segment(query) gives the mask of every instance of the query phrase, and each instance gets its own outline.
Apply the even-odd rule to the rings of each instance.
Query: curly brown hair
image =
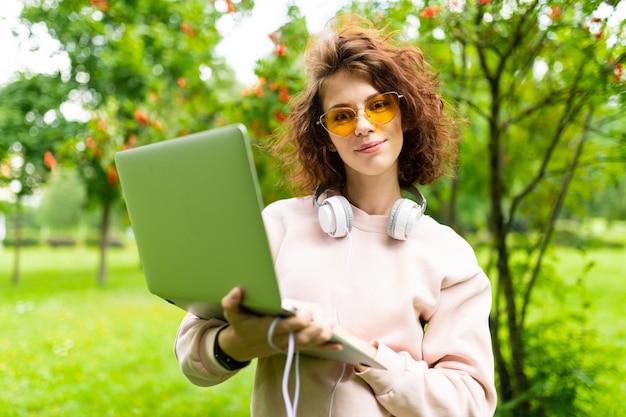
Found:
[[[322,182],[329,188],[340,189],[345,185],[346,178],[344,165],[337,152],[330,151],[331,142],[327,132],[317,122],[323,112],[320,93],[324,80],[341,70],[368,78],[379,92],[396,91],[404,96],[400,101],[404,142],[399,159],[398,177],[401,185],[429,184],[445,173],[455,161],[458,138],[457,122],[451,114],[447,105],[438,93],[439,86],[438,75],[425,60],[422,51],[417,47],[395,41],[392,36],[374,28],[370,22],[356,16],[345,16],[331,21],[319,36],[310,40],[304,58],[307,81],[305,89],[295,97],[284,127],[283,135],[274,145],[274,154],[283,161],[294,192],[300,195],[310,193]]]

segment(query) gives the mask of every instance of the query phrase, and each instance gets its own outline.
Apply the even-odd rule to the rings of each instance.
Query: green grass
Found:
[[[612,416],[626,416],[626,404],[623,400],[626,396],[626,325],[626,316],[623,309],[626,304],[626,249],[611,245],[612,246],[585,251],[572,248],[559,247],[553,257],[557,276],[563,281],[545,283],[539,286],[532,307],[534,319],[540,319],[562,316],[567,312],[571,317],[575,316],[584,317],[579,330],[590,333],[594,339],[593,345],[588,346],[582,360],[591,369],[595,369],[597,386],[592,398],[586,398],[593,415]],[[560,343],[567,343],[566,339]]]
[[[13,251],[0,249],[0,392],[0,416],[244,416],[248,415],[253,369],[247,369],[229,381],[217,387],[202,388],[191,385],[179,371],[173,352],[173,341],[183,312],[146,292],[135,252],[128,250],[110,250],[109,281],[100,289],[95,283],[97,251],[85,249],[26,249],[23,254],[21,283],[16,288],[10,284]]]
[[[115,249],[109,250],[109,279],[103,287],[97,287],[95,278],[97,254],[95,249],[65,249],[29,248],[23,250],[21,283],[16,287],[10,284],[13,251],[0,248],[0,398],[0,416],[16,417],[29,416],[45,417],[58,416],[248,416],[254,366],[249,367],[229,381],[216,387],[200,388],[189,383],[180,372],[171,347],[183,312],[147,292],[134,250]],[[613,402],[612,410],[623,406],[621,399],[626,397],[625,375],[626,351],[626,316],[622,313],[626,300],[626,255],[623,248],[600,248],[584,253],[573,249],[559,248],[554,257],[559,273],[564,279],[562,293],[549,286],[539,286],[533,311],[545,316],[557,314],[564,307],[585,312],[600,344],[607,348],[591,353],[598,362],[608,354],[617,367],[598,379],[610,389],[592,400],[597,404],[598,415],[607,415],[605,405]],[[593,268],[586,267],[592,261]]]
[[[564,277],[564,281],[572,290],[567,292],[566,302],[569,306],[585,313],[588,319],[586,327],[594,334],[597,342],[596,349],[589,353],[588,362],[604,370],[597,378],[597,382],[602,388],[593,399],[595,411],[604,416],[626,416],[626,410],[626,369],[626,318],[624,307],[626,303],[626,249],[612,245],[608,247],[586,251],[560,248],[558,254],[559,276]],[[623,240],[626,235],[622,235]]]
[[[619,248],[596,249],[586,253],[576,250],[563,248],[558,251],[559,273],[564,279],[565,283],[577,289],[569,296],[569,301],[574,305],[579,305],[587,309],[591,317],[591,325],[597,333],[601,343],[620,346],[626,349],[626,317],[623,313],[626,302],[626,250]]]

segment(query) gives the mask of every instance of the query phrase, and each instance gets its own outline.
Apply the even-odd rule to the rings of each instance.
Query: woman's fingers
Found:
[[[276,326],[272,340],[275,345],[286,351],[289,341],[289,335],[293,332],[296,349],[302,349],[315,348],[327,344],[331,339],[333,332],[333,324],[323,316],[325,315],[315,314],[311,311],[299,312],[298,315],[282,319]],[[334,350],[336,347],[329,346],[328,349]]]
[[[239,287],[235,287],[227,294],[222,298],[221,303],[223,310],[238,310],[243,297],[243,290]]]
[[[294,334],[295,349],[308,349],[337,350],[341,348],[340,344],[330,342],[333,332],[333,325],[319,305],[312,303],[300,302],[298,306],[298,314],[280,319],[278,323],[274,326],[271,338],[273,345],[286,352],[288,346],[290,334]],[[226,320],[231,324],[230,332],[235,332],[237,339],[247,340],[248,348],[253,348],[256,352],[261,353],[258,344],[267,345],[267,335],[274,317],[262,317],[251,315],[240,306],[243,296],[243,290],[236,286],[221,301],[222,306]]]

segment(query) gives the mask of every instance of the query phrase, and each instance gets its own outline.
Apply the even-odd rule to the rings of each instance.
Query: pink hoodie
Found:
[[[320,303],[331,317],[338,317],[340,327],[367,341],[379,341],[377,359],[387,370],[370,369],[358,374],[351,365],[347,367],[332,405],[332,417],[395,417],[493,416],[496,405],[492,349],[488,320],[491,303],[490,283],[477,262],[471,247],[451,229],[426,216],[419,221],[416,235],[405,241],[394,240],[386,235],[387,217],[369,215],[353,206],[354,224],[349,237],[331,238],[321,230],[310,198],[293,199],[270,204],[263,213],[278,276],[282,297]],[[213,343],[217,331],[224,323],[217,319],[203,320],[188,314],[181,324],[175,344],[175,350],[183,373],[195,384],[205,386],[218,384],[238,372],[225,370],[213,357]],[[298,417],[328,416],[332,389],[342,372],[342,363],[304,356],[300,358],[300,393]],[[280,386],[286,356],[279,354],[258,360],[251,407],[252,417],[275,417],[286,415]]]

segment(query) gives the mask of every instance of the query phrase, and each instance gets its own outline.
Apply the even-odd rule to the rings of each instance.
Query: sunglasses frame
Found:
[[[329,133],[337,136],[344,137],[348,136],[354,132],[356,128],[356,121],[358,117],[358,111],[363,110],[366,117],[370,122],[381,124],[387,124],[391,122],[395,118],[398,113],[400,109],[400,99],[405,97],[403,95],[395,91],[391,91],[379,94],[378,94],[370,99],[366,102],[364,107],[360,108],[354,109],[350,107],[341,107],[329,110],[321,115],[317,121],[316,124],[321,126]],[[379,122],[374,120],[370,117],[365,109],[370,102],[379,98],[382,96],[386,96],[388,95],[395,95],[397,98],[397,107],[396,111],[393,116],[389,121],[385,122]],[[334,111],[340,110],[341,109],[348,109],[354,112],[354,125],[351,131],[344,135],[338,134],[330,131],[326,126],[324,122],[325,117],[330,113]]]

